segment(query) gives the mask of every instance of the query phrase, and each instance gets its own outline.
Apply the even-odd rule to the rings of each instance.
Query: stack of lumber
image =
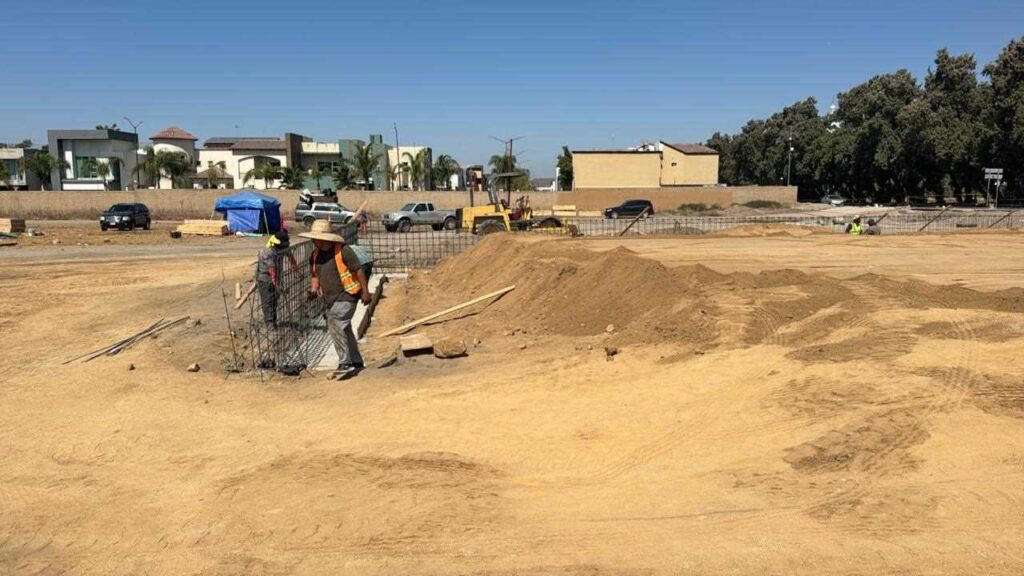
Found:
[[[228,226],[226,221],[222,220],[185,220],[183,224],[178,226],[177,231],[183,234],[217,236],[228,235]]]
[[[554,205],[550,213],[551,216],[562,217],[601,217],[603,214],[599,211],[588,211],[578,210],[575,205]]]
[[[0,221],[0,232],[15,234],[14,233],[26,233],[25,219],[18,219],[2,218]]]

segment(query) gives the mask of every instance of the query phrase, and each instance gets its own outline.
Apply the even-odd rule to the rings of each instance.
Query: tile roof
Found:
[[[664,144],[685,154],[704,155],[719,155],[718,151],[703,145],[699,144],[673,143],[663,142]]]
[[[286,150],[286,145],[284,140],[278,139],[250,139],[241,139],[231,146],[231,150],[251,150],[282,151]]]
[[[176,126],[172,126],[153,134],[150,138],[151,140],[162,139],[169,139],[190,140],[194,141],[198,140],[194,135]]]

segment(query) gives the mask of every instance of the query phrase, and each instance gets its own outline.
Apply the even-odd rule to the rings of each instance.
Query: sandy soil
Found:
[[[317,377],[260,379],[224,373],[219,364],[230,348],[220,290],[249,275],[251,255],[182,249],[133,267],[113,252],[88,259],[0,258],[0,574],[1021,574],[1024,563],[1024,283],[1020,235],[932,236],[870,239],[814,235],[805,237],[515,241],[493,236],[472,251],[391,288],[373,332],[512,282],[518,289],[487,308],[423,330],[481,341],[464,360],[417,358],[340,383]],[[200,319],[112,358],[62,365],[62,361],[122,337],[158,319],[188,314]],[[382,357],[394,343],[376,337],[366,349]],[[204,367],[194,375],[184,370],[193,361]],[[620,349],[609,361],[605,346]]]

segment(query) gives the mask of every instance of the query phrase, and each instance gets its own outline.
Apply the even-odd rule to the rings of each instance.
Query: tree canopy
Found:
[[[985,197],[984,167],[1002,167],[1005,172],[1005,193],[1018,198],[1024,196],[1024,38],[1009,43],[996,60],[983,68],[984,81],[979,78],[976,60],[971,54],[954,55],[940,49],[922,84],[907,70],[878,75],[837,95],[834,109],[822,117],[814,97],[795,103],[764,119],[752,119],[736,134],[715,133],[706,144],[720,152],[720,179],[730,185],[776,185],[785,182],[789,145],[793,148],[791,182],[808,195],[836,192],[852,198],[870,198],[876,201],[899,201],[954,196],[964,201]]]

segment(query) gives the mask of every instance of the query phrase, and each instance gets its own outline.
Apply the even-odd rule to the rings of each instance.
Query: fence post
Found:
[[[939,214],[934,217],[918,230],[918,232],[922,232],[927,228],[934,222],[946,213],[950,209],[947,207],[942,210]]]

